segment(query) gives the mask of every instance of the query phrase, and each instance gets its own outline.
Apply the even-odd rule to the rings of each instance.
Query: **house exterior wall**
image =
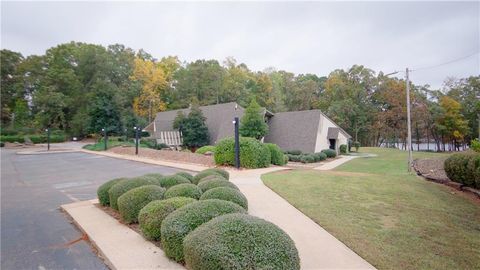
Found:
[[[333,121],[321,114],[319,122],[316,141],[315,148],[315,152],[320,152],[320,151],[325,149],[329,149],[330,143],[328,137],[327,139],[328,129],[331,128],[336,128],[338,127]],[[339,153],[339,146],[342,144],[348,144],[348,138],[341,132],[339,132],[338,137],[336,141],[336,152]]]

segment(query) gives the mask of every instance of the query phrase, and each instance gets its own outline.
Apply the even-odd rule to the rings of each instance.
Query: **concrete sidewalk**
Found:
[[[361,157],[359,156],[340,156],[340,157],[327,163],[321,165],[313,169],[318,170],[330,170],[343,164],[355,158]]]
[[[325,230],[312,220],[305,215],[263,184],[260,177],[262,174],[285,169],[281,167],[274,167],[270,168],[254,170],[238,171],[231,172],[231,181],[236,184],[247,198],[249,203],[249,214],[268,220],[281,228],[292,238],[295,243],[300,255],[302,269],[375,269],[374,267]]]

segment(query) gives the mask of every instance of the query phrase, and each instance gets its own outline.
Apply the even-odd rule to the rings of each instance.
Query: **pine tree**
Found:
[[[259,140],[265,136],[268,132],[268,125],[265,123],[262,112],[262,109],[256,101],[255,99],[252,99],[251,103],[246,109],[244,114],[240,122],[240,135],[244,137],[250,137],[255,138]]]
[[[205,122],[205,118],[202,113],[198,106],[194,106],[186,117],[182,114],[178,114],[174,122],[174,128],[178,129],[182,132],[183,138],[183,145],[189,148],[196,148],[209,144],[209,135],[208,128]]]

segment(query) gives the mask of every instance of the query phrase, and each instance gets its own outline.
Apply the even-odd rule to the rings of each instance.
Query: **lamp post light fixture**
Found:
[[[138,155],[139,137],[139,132],[140,128],[138,127],[134,127],[135,133],[135,155]]]
[[[107,151],[107,143],[108,139],[107,134],[107,130],[106,128],[102,128],[102,132],[104,133],[104,150]]]
[[[47,151],[51,150],[50,149],[50,129],[48,128],[44,130],[47,132]]]
[[[235,117],[233,122],[234,126],[234,130],[235,146],[235,166],[238,170],[240,167],[240,154],[239,135],[239,118],[237,117]]]

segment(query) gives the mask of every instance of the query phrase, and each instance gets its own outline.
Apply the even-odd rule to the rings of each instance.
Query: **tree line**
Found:
[[[192,103],[207,105],[235,101],[245,107],[254,99],[261,106],[273,112],[320,109],[363,145],[392,144],[406,142],[406,86],[404,80],[385,76],[383,72],[376,72],[361,65],[355,65],[346,70],[338,69],[325,76],[313,74],[298,74],[273,68],[257,71],[250,70],[245,64],[239,63],[233,58],[228,58],[221,62],[214,60],[181,61],[177,56],[166,56],[158,60],[143,50],[137,51],[119,44],[105,46],[76,42],[71,42],[50,48],[42,55],[24,56],[17,52],[6,50],[1,50],[1,116],[2,130],[27,128],[41,130],[48,127],[62,130],[73,136],[85,136],[99,132],[103,128],[114,134],[133,133],[133,126],[144,126],[155,117],[156,112],[187,107]],[[432,89],[427,85],[416,85],[411,82],[412,126],[413,142],[428,141],[437,143],[438,149],[448,149],[468,143],[478,135],[478,125],[480,110],[480,75],[466,78],[446,80],[442,89]]]

